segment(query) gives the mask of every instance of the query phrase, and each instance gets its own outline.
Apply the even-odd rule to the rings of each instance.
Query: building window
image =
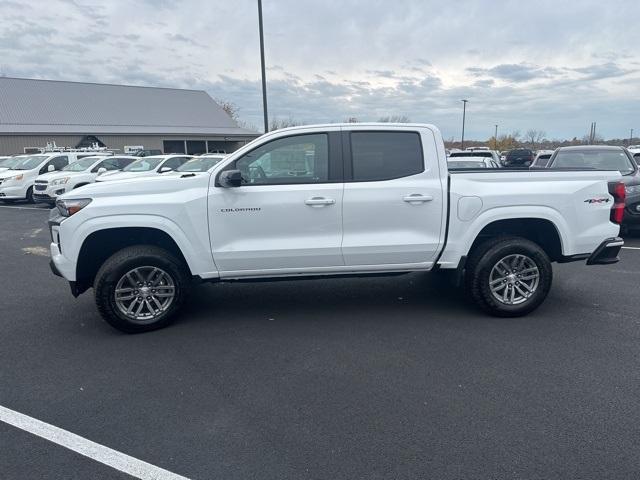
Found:
[[[163,150],[165,154],[185,154],[185,142],[182,140],[163,140]]]
[[[202,140],[203,141],[197,140],[187,140],[187,154],[191,155],[195,155],[202,154],[207,152],[206,145],[206,141]]]

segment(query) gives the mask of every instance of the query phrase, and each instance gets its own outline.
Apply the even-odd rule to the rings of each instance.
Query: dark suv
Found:
[[[507,168],[528,168],[532,163],[534,158],[534,154],[532,150],[528,149],[515,149],[508,152],[504,161],[504,166]]]
[[[624,182],[626,195],[624,216],[622,224],[622,230],[640,229],[640,170],[630,152],[623,147],[611,146],[577,146],[573,147],[562,147],[555,151],[546,168],[571,168],[619,171],[622,175],[622,181]]]

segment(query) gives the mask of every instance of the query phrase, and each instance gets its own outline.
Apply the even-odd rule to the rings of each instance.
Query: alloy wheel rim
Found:
[[[530,257],[520,254],[511,254],[500,259],[494,266],[491,271],[489,278],[489,287],[494,298],[506,305],[517,305],[525,302],[534,295],[539,285],[540,277],[540,273],[536,264]]]
[[[175,284],[171,276],[160,268],[152,266],[142,266],[133,269],[124,274],[116,284],[114,295],[116,306],[122,314],[135,323],[144,324],[152,323],[171,306],[175,298],[176,292]]]

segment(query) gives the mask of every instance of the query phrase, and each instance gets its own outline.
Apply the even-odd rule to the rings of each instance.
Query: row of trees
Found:
[[[215,100],[230,117],[242,127],[254,130],[259,130],[255,125],[249,124],[240,119],[239,115],[240,109],[235,103],[216,98]],[[284,128],[303,125],[306,123],[301,121],[300,121],[291,116],[285,118],[277,117],[271,118],[269,121],[269,130],[272,131]],[[380,118],[376,121],[386,123],[406,123],[410,122],[410,118],[405,115],[388,115]],[[356,117],[348,117],[343,121],[347,123],[359,123],[359,119]]]
[[[516,148],[547,149],[551,150],[561,146],[585,145],[590,143],[612,145],[629,145],[629,142],[640,143],[639,139],[612,139],[606,140],[599,134],[586,133],[581,138],[575,137],[571,139],[548,139],[544,130],[536,129],[529,129],[522,135],[519,129],[508,134],[499,135],[496,140],[494,136],[485,141],[465,140],[465,147],[478,146],[484,146],[501,151],[506,151]],[[216,99],[216,101],[223,109],[230,116],[242,127],[254,130],[259,130],[256,126],[242,121],[239,117],[239,109],[236,104],[224,100]],[[301,125],[305,123],[290,116],[285,118],[274,117],[269,121],[269,130],[272,131],[284,128]],[[412,120],[406,115],[388,115],[381,117],[376,121],[386,123],[408,123]],[[446,148],[461,148],[461,142],[452,138],[445,142]],[[355,117],[349,117],[343,120],[348,123],[359,123],[359,119]]]
[[[531,129],[522,134],[518,130],[507,134],[499,135],[497,139],[493,135],[487,141],[471,141],[465,140],[465,147],[480,146],[484,146],[501,151],[505,151],[517,148],[530,148],[534,150],[551,150],[563,146],[573,146],[593,144],[610,145],[617,145],[628,146],[630,142],[639,143],[636,139],[623,139],[617,138],[605,140],[600,134],[591,135],[588,133],[579,138],[574,136],[572,139],[547,139],[545,130]],[[461,142],[452,138],[448,141],[444,141],[447,148],[460,148]]]

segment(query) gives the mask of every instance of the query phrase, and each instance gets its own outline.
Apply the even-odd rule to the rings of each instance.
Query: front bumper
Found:
[[[34,189],[33,194],[34,201],[40,203],[47,203],[51,204],[55,203],[57,197],[65,193],[67,189],[63,186],[58,185],[56,186],[49,186],[44,190],[38,190]]]
[[[623,239],[619,237],[610,238],[602,242],[590,256],[587,261],[587,265],[604,265],[616,263],[619,261],[618,255],[624,243]]]
[[[26,193],[23,187],[19,186],[13,187],[0,187],[0,200],[11,200],[26,199]]]
[[[51,237],[50,251],[51,261],[50,265],[53,273],[66,279],[71,282],[76,280],[76,264],[64,255],[63,250],[64,246],[60,239],[60,224],[66,218],[59,215],[56,209],[51,209],[48,223]]]

